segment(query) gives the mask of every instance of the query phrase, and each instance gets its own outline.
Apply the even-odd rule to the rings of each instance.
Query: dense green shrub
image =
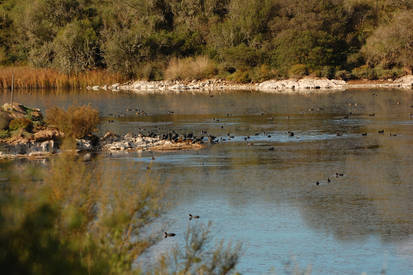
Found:
[[[33,128],[33,124],[32,121],[26,118],[17,118],[10,121],[9,128],[10,131],[15,131],[21,129],[28,132],[31,132]]]
[[[400,77],[404,75],[405,73],[405,71],[403,69],[394,67],[394,68],[389,69],[383,68],[384,67],[379,65],[374,68],[375,73],[378,79],[395,79]]]
[[[352,72],[352,76],[357,79],[365,79],[372,80],[377,79],[377,76],[375,70],[367,65],[364,65],[353,69]]]
[[[250,83],[252,80],[249,72],[245,70],[239,70],[227,76],[227,78],[228,80],[233,81],[239,83]]]
[[[258,66],[256,67],[251,70],[249,74],[252,82],[262,82],[268,80],[273,79],[278,77],[278,73],[276,70],[272,69],[271,69],[269,65],[264,64],[260,66]]]
[[[291,67],[288,72],[289,77],[294,78],[300,78],[305,76],[308,75],[308,69],[306,65],[302,64],[298,64],[291,66]]]
[[[99,61],[98,38],[90,22],[86,20],[75,21],[67,25],[59,32],[54,41],[54,50],[55,52],[54,65],[62,71],[68,73],[77,73],[89,69],[93,69],[98,65]]]
[[[338,70],[340,71],[336,71],[335,76],[335,78],[340,80],[344,80],[346,81],[351,79],[352,77],[351,73],[345,70]]]
[[[10,135],[9,130],[0,130],[0,139],[4,139],[10,137]]]

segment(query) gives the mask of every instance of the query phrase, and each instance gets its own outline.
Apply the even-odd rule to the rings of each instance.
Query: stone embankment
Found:
[[[293,91],[302,92],[307,92],[313,90],[340,90],[356,88],[396,88],[413,89],[413,76],[409,75],[395,80],[390,80],[383,82],[373,82],[367,81],[363,83],[351,83],[341,80],[332,80],[324,78],[309,78],[281,80],[271,80],[260,83],[252,84],[239,84],[217,79],[213,79],[198,81],[138,81],[121,84],[87,87],[87,89],[96,91],[103,90],[107,90],[115,92],[126,91],[137,93],[180,93],[184,92],[189,93],[198,93],[214,91],[233,90],[262,91],[260,92],[289,92]]]

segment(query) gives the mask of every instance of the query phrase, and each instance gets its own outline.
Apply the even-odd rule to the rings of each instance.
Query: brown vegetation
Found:
[[[164,74],[166,79],[177,80],[198,80],[210,78],[216,75],[218,71],[216,64],[207,57],[203,56],[199,56],[195,58],[187,58],[181,59],[173,58],[170,62]]]
[[[14,73],[14,87],[17,89],[47,89],[51,88],[55,89],[68,88],[80,88],[95,85],[103,85],[105,84],[126,81],[126,78],[117,73],[111,73],[108,71],[103,70],[87,71],[81,73],[68,75],[52,69],[40,68],[36,68],[25,66],[18,67],[0,67],[0,89],[10,89],[12,85],[12,76]]]
[[[46,116],[45,120],[50,127],[55,127],[60,130],[63,131],[66,137],[81,138],[93,132],[96,128],[99,122],[99,115],[98,111],[90,106],[71,106],[66,110],[56,107],[51,108],[46,111]]]

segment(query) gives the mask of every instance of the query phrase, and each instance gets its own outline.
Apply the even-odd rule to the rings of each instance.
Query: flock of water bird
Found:
[[[177,236],[176,235],[176,233],[172,233],[164,232],[164,238],[173,237]],[[189,219],[190,221],[194,219],[200,219],[200,216],[199,215],[195,215],[189,214]]]

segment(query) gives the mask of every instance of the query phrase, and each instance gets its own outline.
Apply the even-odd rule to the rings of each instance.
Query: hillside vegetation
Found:
[[[260,81],[270,78],[298,77],[308,75],[345,79],[354,78],[364,79],[395,78],[413,71],[413,1],[407,0],[185,0],[0,0],[0,63],[5,66],[22,65],[53,69],[68,74],[76,74],[84,71],[105,69],[128,77],[153,80],[169,78],[174,79],[199,78],[215,76],[241,82]],[[187,67],[196,66],[195,71]]]

